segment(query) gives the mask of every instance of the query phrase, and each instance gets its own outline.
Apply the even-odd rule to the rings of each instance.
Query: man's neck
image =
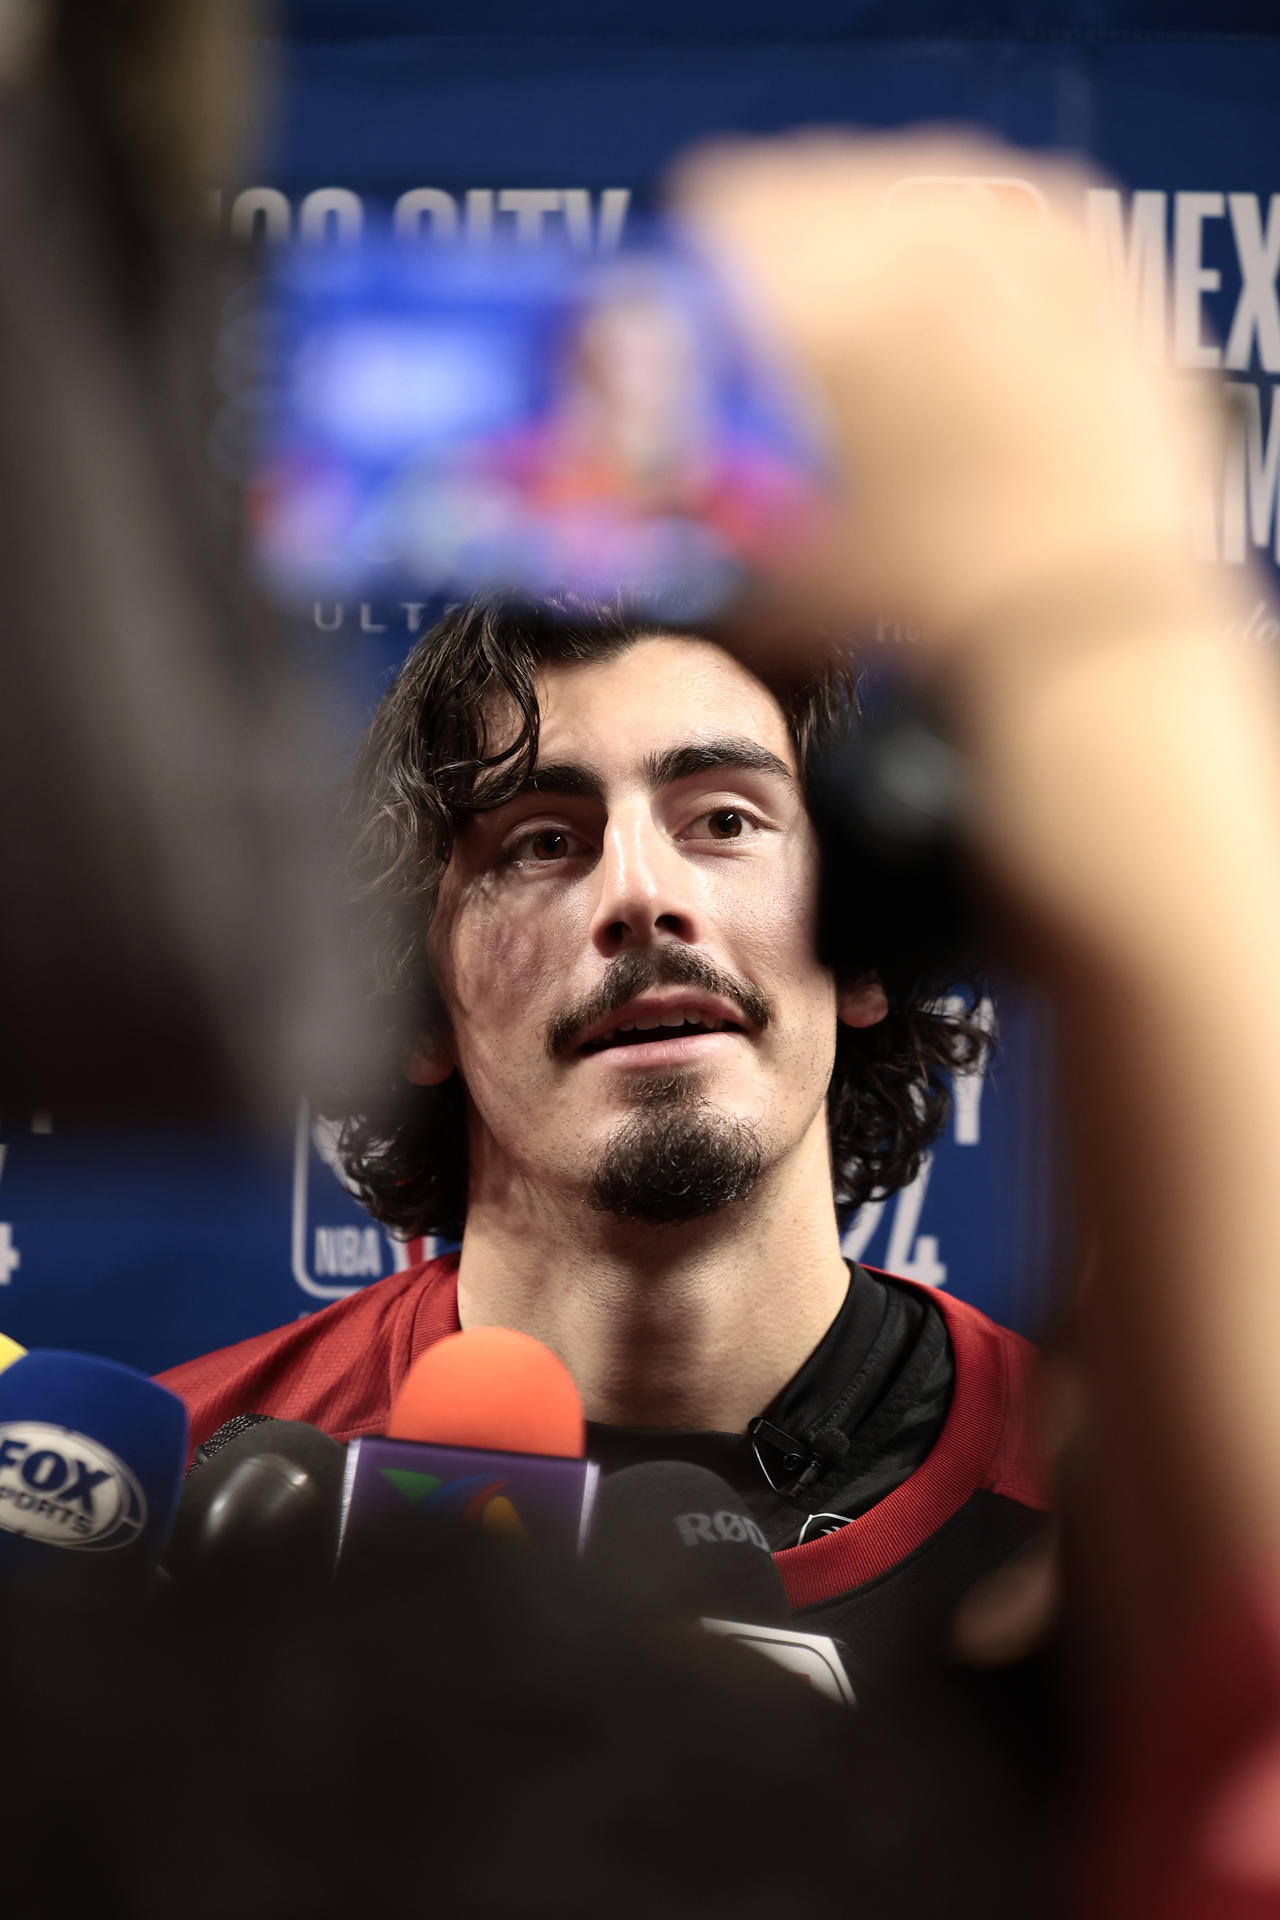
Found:
[[[574,1375],[589,1419],[623,1426],[739,1432],[777,1396],[821,1340],[842,1304],[849,1275],[840,1253],[823,1126],[812,1142],[765,1176],[751,1197],[694,1223],[655,1227],[619,1222],[590,1211],[579,1199],[540,1195],[513,1200],[510,1185],[499,1201],[471,1200],[459,1268],[459,1308],[462,1326],[502,1325],[528,1332],[555,1351]]]

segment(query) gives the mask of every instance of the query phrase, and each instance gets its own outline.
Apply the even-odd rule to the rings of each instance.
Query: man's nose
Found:
[[[597,867],[598,893],[592,917],[591,936],[598,949],[609,958],[633,946],[644,945],[663,935],[697,945],[701,935],[696,877],[683,854],[645,809],[635,809],[608,822]]]

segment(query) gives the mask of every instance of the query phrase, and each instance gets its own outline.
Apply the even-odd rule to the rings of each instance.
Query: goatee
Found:
[[[761,1174],[763,1153],[759,1138],[750,1124],[722,1113],[701,1097],[691,1094],[686,1080],[662,1076],[635,1090],[643,1104],[610,1138],[592,1180],[588,1203],[599,1212],[656,1226],[698,1220],[747,1197]]]

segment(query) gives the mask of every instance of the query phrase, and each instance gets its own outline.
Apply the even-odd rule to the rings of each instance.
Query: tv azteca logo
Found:
[[[510,1537],[526,1537],[524,1526],[514,1505],[503,1492],[510,1482],[478,1474],[448,1481],[424,1472],[405,1469],[380,1468],[381,1475],[413,1506],[447,1515]]]
[[[64,1427],[30,1419],[0,1423],[0,1529],[52,1546],[81,1549],[114,1549],[129,1544],[146,1524],[147,1508],[143,1492],[126,1465],[98,1441]]]

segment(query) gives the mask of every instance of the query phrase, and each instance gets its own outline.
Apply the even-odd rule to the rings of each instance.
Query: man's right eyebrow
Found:
[[[558,797],[582,798],[603,801],[604,789],[599,776],[584,766],[573,763],[548,763],[535,767],[520,785],[498,802],[500,806],[509,805],[528,795],[546,794]],[[486,810],[483,789],[474,796],[479,810]]]
[[[597,775],[585,767],[574,763],[554,763],[535,767],[519,791],[603,800],[604,794],[603,783]]]

